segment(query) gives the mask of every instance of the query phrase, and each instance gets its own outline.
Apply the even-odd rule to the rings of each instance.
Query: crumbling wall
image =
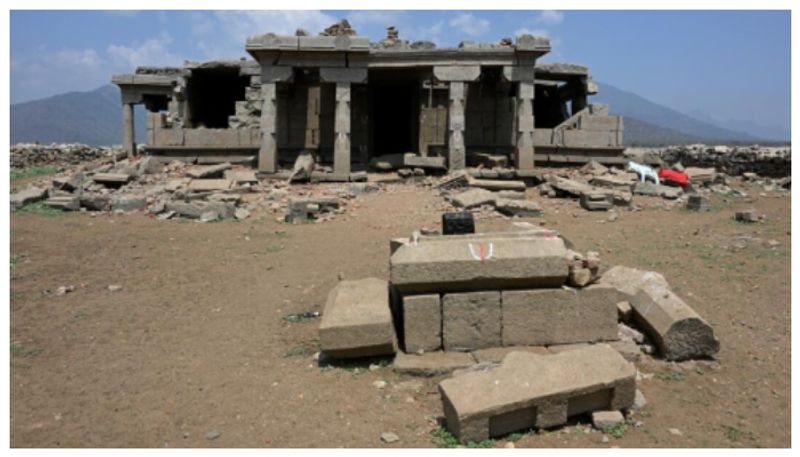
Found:
[[[757,146],[739,147],[694,145],[690,146],[676,146],[654,151],[667,163],[673,163],[680,162],[683,166],[700,167],[712,167],[731,176],[735,176],[750,172],[767,177],[784,177],[791,176],[791,151],[790,147],[774,148]]]

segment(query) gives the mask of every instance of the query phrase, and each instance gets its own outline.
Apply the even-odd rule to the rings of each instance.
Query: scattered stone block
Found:
[[[428,294],[424,295],[408,295],[403,297],[403,323],[405,348],[406,352],[413,353],[421,351],[428,352],[439,350],[442,344],[442,310],[440,296],[436,294]]]
[[[235,205],[228,202],[209,202],[195,201],[191,202],[175,201],[166,202],[165,208],[167,212],[173,212],[179,216],[194,219],[199,219],[203,213],[210,211],[214,211],[223,218],[232,218],[235,211]]]
[[[47,197],[47,190],[37,187],[31,186],[21,191],[11,194],[10,201],[11,210],[14,211],[26,205],[40,201]]]
[[[551,355],[552,353],[544,346],[512,346],[508,347],[496,347],[477,350],[471,353],[479,364],[486,364],[493,363],[497,364],[501,363],[505,356],[511,352],[518,351],[529,352],[541,355]]]
[[[446,157],[426,156],[426,157],[414,155],[405,155],[404,160],[404,167],[417,168],[440,171],[447,171]]]
[[[255,170],[226,170],[224,173],[224,178],[235,183],[259,183]]]
[[[231,169],[231,165],[228,161],[220,164],[206,166],[194,167],[191,168],[186,171],[186,175],[195,179],[201,179],[221,177],[225,171]]]
[[[556,354],[568,351],[578,350],[587,348],[593,345],[589,343],[573,343],[571,344],[561,344],[551,345],[547,346],[548,351],[553,354]]]
[[[225,190],[232,188],[232,181],[225,179],[194,179],[188,183],[188,191],[201,192]]]
[[[690,210],[701,211],[710,211],[711,209],[709,200],[705,196],[694,194],[696,195],[689,195],[688,198],[686,208]]]
[[[93,175],[92,180],[97,183],[101,184],[108,187],[119,187],[129,182],[131,178],[131,175],[126,173],[97,173]]]
[[[476,153],[469,156],[471,166],[482,166],[488,168],[493,168],[498,167],[503,168],[508,167],[509,163],[507,155],[483,153]]]
[[[474,178],[469,180],[469,185],[475,188],[479,188],[492,191],[508,190],[525,192],[526,186],[524,181],[502,180],[474,179]]]
[[[60,209],[66,211],[76,211],[80,208],[80,204],[79,197],[75,196],[54,196],[46,200],[44,204],[49,207],[54,208]]]
[[[617,313],[616,304],[619,300],[620,295],[614,287],[594,285],[581,289],[574,290],[564,289],[538,289],[513,291],[507,290],[502,291],[503,336],[502,341],[504,346],[530,346],[617,340]]]
[[[635,322],[648,333],[658,346],[663,357],[668,360],[681,360],[710,357],[719,351],[719,340],[715,337],[712,327],[679,297],[670,290],[667,282],[660,274],[621,266],[616,266],[603,275],[602,282],[613,286],[629,296]]]
[[[609,346],[601,344],[583,349],[545,356],[524,352],[511,352],[498,368],[467,373],[442,381],[439,385],[448,430],[462,442],[477,442],[532,427],[547,428],[564,424],[568,417],[597,410],[628,409],[634,401],[636,369]]]
[[[527,198],[525,192],[521,191],[507,190],[502,190],[495,193],[499,199],[518,200],[524,200]]]
[[[396,338],[389,303],[388,283],[384,280],[372,278],[342,281],[329,293],[319,328],[320,346],[322,351],[334,358],[351,358],[395,354],[397,347]]]
[[[644,335],[636,329],[632,328],[627,325],[623,323],[617,323],[618,331],[618,335],[620,340],[633,342],[637,344],[641,344],[644,343]]]
[[[653,196],[659,196],[668,199],[676,199],[684,192],[679,188],[656,184],[649,181],[642,182],[640,181],[633,186],[633,193],[638,195]]]
[[[499,291],[484,291],[480,292],[455,293],[445,294],[442,299],[442,343],[445,351],[467,351],[498,346],[502,346],[502,325],[501,296]]]
[[[526,232],[508,232],[483,236],[458,235],[430,237],[419,243],[400,246],[390,258],[390,276],[392,284],[403,293],[422,293],[516,288],[559,287],[565,283],[568,272],[564,240],[556,236],[539,236]]]
[[[617,303],[617,307],[619,320],[625,323],[630,323],[632,320],[632,308],[629,301],[621,301]]]
[[[112,210],[133,211],[144,209],[146,205],[146,200],[144,196],[140,195],[123,194],[114,196],[110,201],[111,208]]]
[[[641,355],[641,351],[636,343],[629,341],[615,341],[606,343],[622,355],[625,360],[632,362],[636,362],[640,359]]]
[[[498,198],[495,202],[495,207],[497,211],[508,216],[531,217],[540,216],[544,213],[536,202],[525,200],[517,200]]]
[[[571,286],[580,288],[585,287],[593,281],[594,277],[591,269],[582,267],[578,268],[570,267],[568,279],[567,283]]]
[[[79,198],[81,207],[83,207],[90,211],[107,211],[110,207],[111,196],[104,194],[82,193]]]
[[[457,207],[460,207],[465,209],[469,209],[483,205],[493,205],[497,197],[494,193],[484,189],[479,189],[470,189],[451,196],[452,203]]]
[[[54,189],[67,191],[71,192],[77,190],[81,184],[84,179],[84,175],[81,173],[76,173],[75,175],[62,177],[57,177],[52,179],[52,185]]]
[[[580,198],[580,206],[585,209],[590,211],[601,210],[608,210],[612,208],[614,204],[613,195],[603,192],[596,192],[590,191],[588,192],[581,193]]]
[[[596,160],[592,159],[580,168],[581,172],[596,175],[602,175],[608,172],[608,168],[603,165]]]
[[[735,220],[740,222],[751,223],[759,222],[759,217],[757,212],[754,208],[749,210],[735,212]]]
[[[613,428],[618,425],[624,422],[625,418],[619,410],[613,410],[611,411],[598,411],[592,412],[592,422],[595,429],[602,431]]]
[[[470,367],[475,365],[475,361],[469,353],[457,352],[433,352],[421,354],[407,354],[402,352],[398,352],[394,360],[393,367],[394,371],[401,374],[416,376],[437,376],[450,374],[455,370]]]

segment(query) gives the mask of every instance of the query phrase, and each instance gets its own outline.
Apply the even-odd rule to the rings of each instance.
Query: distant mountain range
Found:
[[[119,89],[113,85],[106,85],[90,92],[71,92],[33,101],[11,105],[10,132],[11,142],[70,143],[74,142],[96,145],[120,144],[122,137],[122,112]],[[652,102],[640,96],[617,88],[609,84],[599,83],[599,95],[591,97],[590,101],[609,104],[611,112],[625,117],[624,143],[630,146],[657,146],[671,144],[710,143],[766,143],[770,141],[789,141],[790,132],[776,127],[766,127],[740,121],[731,121],[724,126],[707,116],[701,119],[702,112],[691,116]],[[136,139],[140,142],[144,142],[146,116],[142,106],[137,105],[135,112]]]
[[[42,99],[11,105],[10,114],[10,140],[12,144],[27,142],[52,143],[83,143],[91,145],[107,145],[122,144],[122,108],[120,92],[117,86],[109,84],[88,92],[69,92]],[[143,142],[146,134],[146,112],[140,104],[135,109],[134,122],[137,141]]]

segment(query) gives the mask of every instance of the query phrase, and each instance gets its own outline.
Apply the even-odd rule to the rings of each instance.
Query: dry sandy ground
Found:
[[[388,238],[407,235],[420,226],[439,227],[441,200],[433,191],[412,185],[391,185],[391,191],[360,196],[347,215],[319,224],[284,225],[271,214],[259,212],[244,222],[201,223],[156,220],[143,215],[13,214],[11,218],[11,446],[18,447],[429,447],[441,408],[435,379],[410,378],[394,374],[390,367],[320,368],[314,361],[318,320],[293,323],[282,318],[291,313],[319,310],[338,278],[388,277]],[[636,199],[649,207],[639,212],[622,211],[617,222],[606,222],[606,213],[586,213],[573,201],[539,200],[547,212],[543,218],[527,219],[559,230],[583,251],[599,250],[604,262],[654,269],[663,273],[681,296],[714,326],[722,347],[716,362],[670,364],[648,358],[639,363],[640,371],[656,375],[640,383],[649,404],[633,417],[644,424],[604,443],[600,432],[586,433],[576,424],[560,429],[514,437],[516,447],[786,447],[790,445],[790,197],[759,196],[759,188],[747,189],[754,197],[743,199],[713,197],[714,211],[703,213],[663,209],[659,200]],[[768,216],[765,223],[745,225],[731,221],[734,210],[754,207]],[[478,230],[508,227],[509,221],[498,218],[478,221]],[[386,430],[398,434],[400,441],[388,446],[378,438]],[[43,292],[74,284],[76,290],[61,296]],[[389,382],[383,390],[372,385],[378,379]],[[215,441],[205,438],[211,430],[221,433]],[[108,291],[108,285],[122,285],[122,291]],[[509,442],[507,437],[494,443],[501,447]]]

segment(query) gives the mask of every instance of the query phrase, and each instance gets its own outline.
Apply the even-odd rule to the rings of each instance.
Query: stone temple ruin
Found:
[[[274,174],[293,162],[300,151],[312,150],[318,163],[330,165],[320,180],[347,181],[379,156],[399,155],[406,166],[445,171],[463,170],[480,153],[505,158],[521,176],[534,168],[534,162],[579,163],[595,158],[607,163],[622,163],[622,117],[609,115],[607,106],[588,103],[587,98],[598,90],[584,65],[536,62],[551,50],[548,38],[525,35],[491,44],[463,42],[456,48],[437,48],[433,42],[400,40],[397,28],[389,27],[387,37],[374,43],[342,21],[315,37],[300,29],[295,36],[280,36],[270,33],[249,38],[244,48],[255,60],[188,62],[181,68],[138,67],[134,74],[115,75],[112,82],[121,88],[123,107],[124,147],[130,155],[135,155],[133,104],[144,104],[147,109],[147,150],[152,154],[193,160],[200,156],[206,162],[254,163],[262,174]]]

